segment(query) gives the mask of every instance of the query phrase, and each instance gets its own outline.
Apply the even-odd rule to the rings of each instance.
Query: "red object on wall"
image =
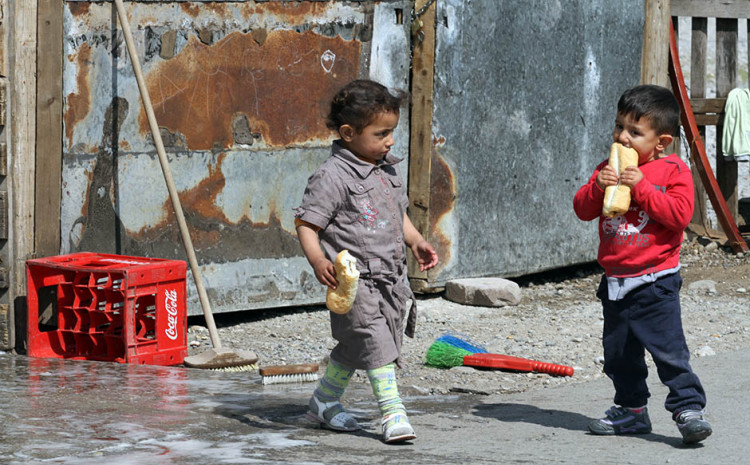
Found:
[[[28,355],[34,357],[108,361],[165,366],[182,364],[187,352],[186,265],[183,261],[83,252],[26,261],[27,281]]]

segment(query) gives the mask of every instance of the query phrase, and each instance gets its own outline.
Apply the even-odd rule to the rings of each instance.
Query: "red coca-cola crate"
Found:
[[[184,261],[82,252],[78,253],[30,260],[26,261],[28,314],[28,356],[37,357],[108,361],[164,366],[181,364],[187,353],[186,267]]]

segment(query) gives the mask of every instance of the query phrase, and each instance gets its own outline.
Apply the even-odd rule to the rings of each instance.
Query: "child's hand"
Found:
[[[626,185],[632,189],[636,184],[642,180],[644,176],[640,169],[634,166],[631,166],[624,169],[620,177],[621,184]]]
[[[332,262],[325,258],[321,258],[312,265],[316,277],[320,283],[335,290],[338,284],[336,278],[336,274],[334,266]]]
[[[410,247],[420,266],[420,271],[424,271],[432,268],[438,264],[439,260],[437,254],[431,245],[425,240],[421,240]]]
[[[604,190],[609,186],[617,185],[619,180],[616,170],[612,166],[606,165],[598,173],[596,181],[599,187]]]

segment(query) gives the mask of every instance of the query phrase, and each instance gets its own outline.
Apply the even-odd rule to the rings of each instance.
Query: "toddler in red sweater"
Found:
[[[646,381],[648,373],[645,357],[646,350],[651,354],[661,381],[670,389],[664,407],[671,412],[685,443],[696,443],[708,437],[713,431],[704,417],[706,398],[704,389],[689,363],[690,356],[682,327],[679,294],[681,284],[679,255],[684,230],[691,220],[694,203],[692,176],[686,164],[675,154],[667,155],[663,152],[679,133],[680,108],[671,91],[660,86],[642,85],[626,90],[618,101],[613,140],[638,151],[638,166],[625,169],[620,175],[604,161],[597,166],[588,182],[574,196],[574,211],[584,221],[599,220],[599,245],[598,260],[605,272],[597,292],[603,306],[604,320],[603,338],[604,371],[611,379],[615,387],[614,404],[604,418],[593,420],[589,425],[590,432],[598,435],[643,434],[652,432],[646,405],[650,395]],[[609,218],[601,215],[605,188],[619,183],[631,187],[631,204],[625,215]]]

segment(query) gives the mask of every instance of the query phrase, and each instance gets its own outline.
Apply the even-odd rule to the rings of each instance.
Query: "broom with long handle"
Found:
[[[223,348],[217,331],[209,301],[206,293],[190,235],[165,152],[159,129],[139,62],[129,24],[122,0],[114,0],[128,51],[136,78],[141,97],[146,113],[163,174],[178,222],[184,247],[188,257],[189,263],[198,293],[213,349],[198,355],[187,357],[183,361],[188,367],[215,369],[254,369],[258,358],[253,351],[234,351]]]

